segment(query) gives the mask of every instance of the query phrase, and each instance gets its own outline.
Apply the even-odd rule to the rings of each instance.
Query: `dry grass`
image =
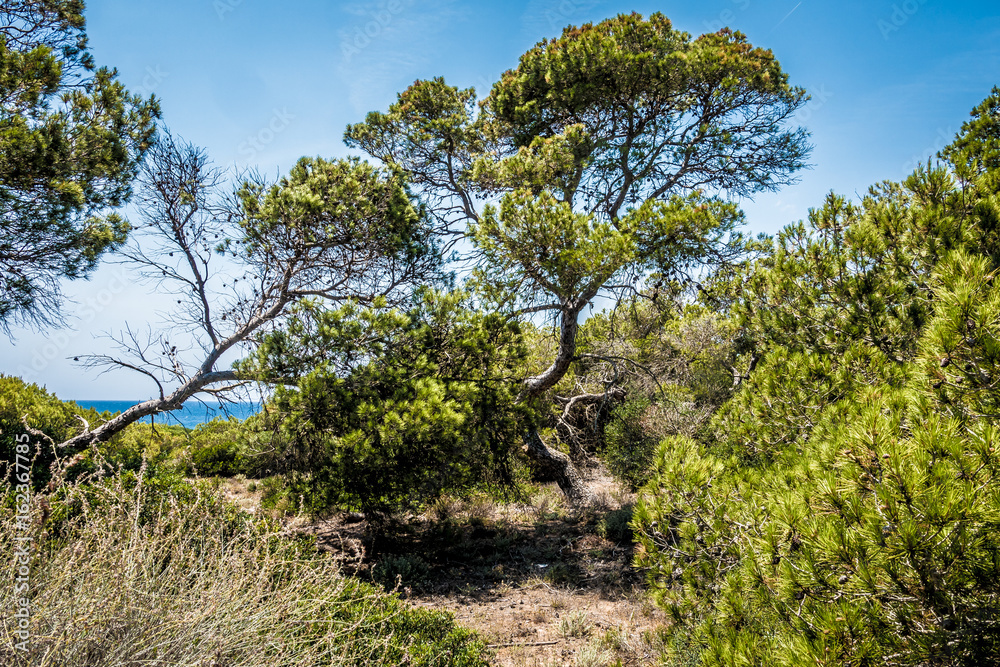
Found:
[[[555,485],[546,485],[530,496],[528,504],[503,506],[497,509],[498,524],[519,527],[525,537],[510,548],[510,562],[503,563],[505,578],[499,585],[482,584],[477,595],[439,594],[415,594],[414,600],[430,607],[453,610],[462,624],[475,629],[496,647],[495,664],[504,667],[625,667],[659,664],[663,650],[660,632],[669,621],[649,601],[640,577],[631,567],[631,540],[623,540],[614,527],[635,497],[598,470],[587,480],[596,501],[589,508],[571,509]],[[525,560],[527,565],[519,570],[515,564]]]
[[[561,618],[559,629],[561,634],[567,638],[581,638],[589,635],[593,627],[588,618],[588,614],[584,611],[572,611]]]
[[[332,559],[316,557],[307,546],[280,533],[280,525],[251,517],[223,501],[208,488],[155,494],[133,475],[119,474],[85,483],[61,484],[52,492],[32,497],[30,588],[31,614],[28,653],[16,649],[13,600],[5,593],[0,617],[0,664],[21,667],[109,667],[195,665],[202,667],[259,667],[335,665],[457,664],[448,654],[465,656],[469,665],[478,665],[481,648],[469,643],[466,631],[456,631],[447,616],[411,612],[394,599],[342,575]],[[0,578],[9,583],[14,577],[15,536],[27,534],[15,524],[12,489],[0,487],[0,554]],[[426,631],[435,638],[421,645],[418,635]],[[43,533],[44,527],[58,531],[58,536]]]

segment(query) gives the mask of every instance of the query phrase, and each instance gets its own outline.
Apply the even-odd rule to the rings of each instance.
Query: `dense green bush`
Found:
[[[619,543],[631,543],[633,536],[632,530],[630,524],[633,517],[633,513],[634,509],[632,504],[627,504],[619,508],[609,511],[600,520],[597,527],[598,534],[607,539]]]
[[[232,419],[227,420],[215,419],[208,423],[199,425],[188,434],[191,464],[200,476],[224,476],[229,477],[239,474],[256,477],[257,469],[249,441],[252,428],[243,421]]]
[[[15,445],[27,443],[33,463],[30,478],[36,487],[45,485],[49,479],[49,469],[56,457],[54,444],[62,442],[80,432],[84,425],[83,420],[92,425],[111,416],[106,413],[102,415],[94,410],[83,408],[74,403],[62,401],[44,389],[15,377],[0,375],[0,461],[15,464],[16,458]],[[136,469],[141,463],[141,451],[124,444],[116,450],[115,462]],[[36,435],[29,432],[25,425],[25,420],[30,428],[43,434]],[[79,473],[86,466],[80,465],[73,470]],[[82,464],[82,458],[76,462]]]
[[[646,483],[651,467],[656,440],[643,425],[643,417],[652,405],[648,398],[641,397],[627,402],[613,411],[611,419],[605,429],[605,446],[602,457],[609,471],[618,479],[634,490]]]
[[[743,367],[748,363],[737,351],[732,323],[697,303],[683,303],[681,285],[672,285],[677,292],[666,296],[658,293],[658,287],[636,298],[612,317],[608,312],[595,315],[581,326],[581,361],[556,391],[571,395],[581,387],[595,394],[606,392],[610,376],[621,385],[615,402],[607,399],[600,404],[612,406],[599,411],[579,411],[561,419],[575,421],[576,430],[597,430],[597,452],[611,473],[620,481],[634,489],[644,484],[648,477],[656,444],[665,437],[680,434],[703,439],[711,415],[732,395],[734,367]]]
[[[268,337],[257,358],[243,370],[263,378],[297,378],[297,385],[278,387],[267,418],[273,423],[272,456],[262,464],[288,475],[291,494],[302,497],[308,510],[321,511],[333,506],[359,507],[374,520],[396,510],[416,507],[446,492],[461,492],[487,484],[510,486],[517,477],[514,457],[521,442],[526,410],[516,404],[518,366],[525,354],[518,326],[498,315],[483,315],[470,309],[463,295],[425,292],[410,312],[378,308],[362,309],[352,305],[334,311],[305,308],[286,330]]]
[[[409,587],[419,587],[425,582],[430,572],[427,562],[417,554],[386,554],[373,567],[371,571],[372,581],[380,585],[388,591],[394,591],[398,586]]]
[[[954,166],[960,182],[944,169],[920,169],[902,184],[880,183],[858,207],[834,196],[804,224],[784,230],[776,239],[772,251],[739,280],[744,292],[731,311],[761,361],[713,423],[717,439],[700,443],[681,437],[666,439],[657,450],[653,473],[634,512],[638,562],[647,568],[656,599],[674,615],[684,651],[697,650],[701,665],[983,665],[1000,663],[1000,410],[1000,286],[993,283],[1000,264],[1000,176],[996,169],[968,169],[972,143],[961,140],[963,164]],[[983,122],[1000,128],[1000,120],[978,118],[962,132],[983,131]]]

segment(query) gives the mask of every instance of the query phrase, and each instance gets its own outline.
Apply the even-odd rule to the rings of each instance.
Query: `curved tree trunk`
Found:
[[[593,449],[593,445],[600,447],[603,442],[603,432],[612,410],[624,400],[626,393],[623,387],[611,386],[605,392],[581,394],[568,398],[556,397],[557,401],[563,404],[563,410],[557,424],[557,434],[561,440],[569,444],[571,460],[578,463],[585,460]]]
[[[173,392],[163,397],[149,400],[134,405],[93,430],[86,424],[83,432],[60,444],[59,447],[70,452],[75,452],[88,446],[93,443],[106,441],[133,423],[149,415],[181,409],[186,401],[206,387],[221,382],[238,382],[239,380],[233,371],[217,371],[195,376]]]
[[[555,479],[560,488],[573,505],[586,505],[591,499],[591,494],[585,485],[580,474],[568,456],[560,451],[549,448],[541,439],[536,429],[531,429],[524,434],[525,450],[544,475]]]
[[[527,378],[518,400],[523,401],[538,397],[559,382],[565,375],[576,356],[576,340],[578,329],[578,317],[580,312],[594,295],[590,295],[564,302],[560,312],[560,331],[559,346],[556,357],[550,366],[539,375]],[[582,476],[568,456],[557,450],[551,449],[543,442],[536,429],[531,429],[524,436],[525,452],[539,468],[542,473],[555,480],[570,502],[576,505],[586,504],[591,499],[591,494],[584,484]]]

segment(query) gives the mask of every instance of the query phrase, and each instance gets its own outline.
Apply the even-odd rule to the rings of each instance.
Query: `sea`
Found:
[[[261,408],[261,403],[246,402],[221,404],[212,402],[203,403],[192,400],[184,404],[181,409],[155,415],[155,423],[181,425],[187,428],[193,428],[201,424],[209,422],[216,418],[226,419],[230,416],[241,420],[259,412]],[[119,413],[142,401],[140,400],[131,401],[123,400],[83,400],[77,399],[73,402],[85,408],[92,408],[100,412]],[[149,422],[149,416],[140,421]]]

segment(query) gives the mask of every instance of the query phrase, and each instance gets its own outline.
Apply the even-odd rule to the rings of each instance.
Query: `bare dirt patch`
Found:
[[[555,484],[540,486],[522,503],[499,504],[483,495],[467,499],[441,499],[424,514],[404,517],[377,534],[360,514],[347,513],[312,522],[302,515],[285,516],[286,531],[314,536],[318,547],[340,561],[345,574],[383,585],[417,606],[450,611],[464,625],[478,631],[495,653],[494,663],[506,667],[645,665],[657,663],[667,618],[649,602],[642,573],[632,567],[632,543],[628,523],[634,498],[599,468],[590,470],[587,481],[595,499],[591,507],[570,509]],[[216,481],[223,495],[251,513],[259,510],[263,488],[259,481],[236,478]]]
[[[543,486],[526,502],[500,506],[483,497],[465,500],[443,499],[423,515],[408,517],[376,535],[359,515],[343,515],[298,526],[300,531],[315,536],[318,547],[342,561],[345,572],[398,591],[414,605],[452,611],[461,623],[479,632],[495,652],[497,665],[540,667],[575,664],[590,667],[654,664],[666,618],[647,600],[642,574],[632,567],[632,541],[627,525],[634,498],[620,490],[606,475],[592,470],[589,482],[597,500],[590,508],[568,509],[557,486]]]

